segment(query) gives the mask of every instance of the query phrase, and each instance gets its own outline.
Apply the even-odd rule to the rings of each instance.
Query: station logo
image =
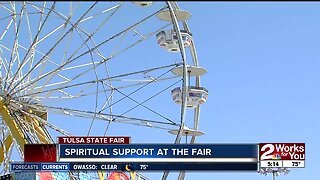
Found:
[[[260,160],[305,160],[305,143],[260,143],[259,146],[259,154]]]

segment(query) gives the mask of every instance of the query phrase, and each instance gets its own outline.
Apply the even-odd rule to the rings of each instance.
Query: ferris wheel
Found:
[[[23,160],[24,144],[54,143],[57,136],[127,135],[132,137],[132,142],[152,142],[181,143],[182,136],[186,136],[186,143],[196,144],[196,137],[203,134],[199,129],[200,106],[207,101],[208,90],[200,85],[200,77],[207,72],[198,62],[194,38],[187,23],[192,13],[181,9],[176,2],[51,2],[0,2],[0,78],[1,82],[0,86],[0,175],[9,173],[9,162]],[[184,179],[186,173],[182,171],[177,179]],[[163,172],[162,179],[168,179],[169,172]],[[78,175],[69,172],[68,176],[77,179]],[[192,136],[188,141],[187,136]]]

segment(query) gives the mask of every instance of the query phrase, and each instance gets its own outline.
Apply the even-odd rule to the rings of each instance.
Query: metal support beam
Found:
[[[33,124],[35,132],[36,132],[36,135],[38,138],[42,143],[49,144],[50,140],[49,139],[46,135],[45,131],[43,129],[40,125],[37,119],[34,118],[29,115],[24,115],[27,121]]]
[[[13,138],[17,143],[22,154],[23,154],[24,150],[24,144],[27,144],[27,142],[24,135],[18,127],[17,124],[11,115],[8,108],[5,103],[5,101],[1,96],[0,99],[0,115],[1,115],[4,122],[8,128]]]
[[[9,135],[5,138],[4,143],[3,141],[4,146],[1,146],[0,149],[0,163],[1,165],[4,161],[4,157],[5,159],[4,153],[10,152],[9,151],[9,150],[11,147],[13,143],[13,139],[11,135]]]

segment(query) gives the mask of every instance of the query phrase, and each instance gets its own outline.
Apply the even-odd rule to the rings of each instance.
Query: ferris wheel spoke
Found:
[[[98,108],[99,92],[98,94],[99,88],[99,83],[98,79],[99,81],[97,70],[96,72],[96,67],[94,63],[93,53],[90,51],[89,55],[90,55],[91,62],[92,64],[95,77],[96,81],[97,81],[96,84],[95,102],[94,109],[94,113],[95,113],[90,124],[87,135],[89,135],[91,131],[93,124],[96,118],[97,108]],[[77,28],[76,30],[79,34],[83,42],[84,40],[85,42],[84,38],[83,38]],[[90,50],[90,48],[87,43],[85,43],[86,47]],[[84,34],[87,35],[91,40],[91,36],[86,33]],[[109,17],[111,17],[110,15]],[[101,25],[100,27],[102,27]],[[83,32],[85,32],[84,30]],[[96,31],[97,33],[97,30]]]
[[[60,25],[54,29],[49,32],[51,33],[49,33],[40,39],[34,44],[35,46],[42,42],[43,41],[56,32],[60,29],[62,29],[65,25],[65,23],[64,23]]]
[[[17,21],[17,16],[15,6],[15,4],[11,3],[11,4],[13,11],[14,15],[13,16],[13,22],[14,38],[13,45],[9,61],[9,65],[8,70],[10,72],[12,67],[15,60],[15,58],[14,60],[17,51],[16,51],[18,39],[18,35],[19,33],[22,14],[23,8],[21,8],[19,15],[20,16],[18,22]],[[4,79],[4,89],[8,88],[7,87],[7,82],[9,77],[9,73],[7,73]]]
[[[64,135],[68,136],[72,135],[70,133],[66,131],[61,128],[60,128],[45,120],[35,115],[29,113],[25,111],[21,110],[22,113],[23,111],[23,113],[28,115],[33,118],[34,118],[39,121],[39,123],[43,125],[44,126],[46,126]],[[36,107],[38,106],[34,106],[32,107]]]
[[[113,108],[109,105],[111,105],[113,100],[113,96],[115,92],[112,85],[111,79],[108,80],[104,82],[106,83],[102,82],[103,88],[104,93],[105,97],[108,97],[104,104],[103,103],[102,109],[103,109],[107,106],[109,106],[109,114],[112,115],[113,113]],[[108,65],[107,67],[107,62],[104,62],[103,65],[104,68],[106,73],[106,77],[109,78],[110,78],[110,75]],[[108,121],[103,135],[105,136],[109,127],[110,127],[111,121]],[[105,59],[105,58],[102,54],[102,53],[98,47],[97,49],[97,53],[101,58]],[[106,89],[105,85],[111,87],[112,87],[109,94],[109,96],[107,95],[107,91],[109,91],[109,90]],[[96,45],[96,44],[92,39],[93,44]]]
[[[155,95],[149,98],[141,103],[140,103],[135,100],[134,100],[127,95],[123,94],[123,93],[121,94],[125,95],[125,99],[126,98],[129,98],[139,104],[134,107],[121,114],[122,115],[123,115],[140,106],[141,106],[141,105],[149,110],[154,113],[168,121],[172,123],[177,124],[171,120],[170,119],[165,117],[157,112],[156,112],[153,110],[143,105],[143,103],[147,102],[148,101],[164,91],[171,87],[177,83],[174,83],[174,84],[165,89],[165,90],[161,91]],[[104,135],[106,134],[111,124],[111,122],[113,122],[118,118],[114,118],[116,119],[113,119],[113,121],[109,121],[106,127]],[[110,108],[115,104],[124,99],[124,98],[123,98],[118,101],[112,104],[108,104],[110,105],[107,107],[103,107],[101,111],[98,112],[100,112],[104,110],[109,107]],[[152,127],[153,126],[147,123],[142,126]],[[120,91],[116,89],[119,93]],[[155,79],[151,80],[154,81],[154,80]],[[179,83],[181,81],[180,79]],[[132,94],[131,92],[130,96]],[[139,125],[141,125],[140,123]]]
[[[48,56],[49,56],[47,59],[48,61],[43,61],[42,65],[41,66],[39,65],[40,67],[38,72],[38,76],[36,77],[38,77],[45,72],[43,72],[45,68],[49,63],[48,62],[52,62],[54,61],[49,61],[50,59],[50,55],[49,57],[50,54],[54,54],[53,53],[55,49],[52,49],[52,51]],[[61,37],[63,37],[65,35],[64,32],[61,32],[59,38],[57,39],[61,39]],[[50,77],[53,77],[53,75],[57,75],[61,77],[61,76],[66,79],[68,79],[58,73],[56,73],[54,74]],[[31,88],[32,89],[34,89],[35,85],[36,87],[38,82],[37,82],[33,84]],[[49,80],[47,80],[47,82],[50,81],[51,79],[52,78],[48,77]],[[59,26],[59,28],[62,27],[63,25],[62,23],[62,26]],[[50,35],[49,33],[46,37],[49,35]],[[39,42],[38,40],[37,44]],[[36,69],[35,67],[34,71]],[[66,29],[65,27],[64,30]],[[53,30],[52,32],[54,32]]]
[[[164,9],[166,8],[163,8],[159,10],[144,18],[138,22],[134,24],[122,31],[118,33],[113,36],[102,42],[96,46],[85,52],[75,57],[76,58],[68,58],[68,60],[58,68],[45,74],[45,75],[40,77],[35,81],[29,83],[26,87],[30,86],[31,85],[37,81],[41,80],[42,78],[55,72],[58,70],[62,69],[62,68],[78,59],[84,55],[90,53],[90,52],[95,50],[101,46],[102,45],[117,37],[128,30],[129,29],[134,27],[138,25],[143,22],[152,17]],[[110,58],[106,59],[104,59],[101,63],[105,62],[113,58],[112,55]],[[59,41],[55,44],[57,44],[61,41]],[[13,94],[17,93],[17,91],[13,93]],[[31,72],[32,70],[27,73],[27,74]],[[72,57],[74,55],[70,56]],[[41,61],[40,59],[39,63]],[[90,39],[89,37],[88,40]],[[11,93],[10,91],[9,93]]]
[[[68,36],[73,33],[68,33],[71,31],[65,32],[65,31],[67,27],[66,25],[71,17],[70,15],[68,18],[68,19],[59,26],[46,35],[35,43],[35,45],[37,45],[60,29],[63,29],[59,35],[58,36],[58,41],[62,40],[64,37]],[[38,66],[35,66],[33,70],[31,65],[29,71],[34,71],[40,66],[41,67],[40,70],[38,72],[38,76],[35,77],[38,77],[43,74],[43,69],[46,67],[43,65],[38,64],[40,65]],[[51,54],[53,54],[53,52],[56,48],[58,46],[56,46],[48,56],[46,56],[46,60],[43,61],[43,64],[48,63],[46,62],[51,62],[55,64],[57,64],[53,62],[55,61],[50,60],[50,57],[48,57]],[[57,76],[61,77],[65,79],[69,79],[65,77],[58,73],[55,73],[55,75],[59,75]],[[31,88],[33,90],[34,90],[34,87],[38,85],[36,84],[39,82],[35,82]],[[30,78],[31,74],[31,72],[29,75]],[[58,63],[57,66],[59,66]],[[72,28],[74,27],[73,25]],[[35,91],[31,91],[33,92]],[[49,61],[46,61],[47,60]]]
[[[48,14],[47,14],[45,19],[42,24],[40,29],[38,31],[31,45],[30,44],[30,48],[28,48],[27,52],[24,57],[20,66],[18,66],[16,73],[17,71],[16,75],[15,73],[13,77],[14,80],[16,76],[19,71],[21,70],[21,67],[24,63],[30,51],[33,47],[34,44],[38,38],[38,36],[40,32],[48,18],[51,11],[50,10]],[[50,9],[53,10],[55,6],[55,2],[54,2],[51,7]],[[23,3],[21,11],[24,9],[26,4],[24,3]],[[18,84],[22,82],[23,82],[24,78],[22,78],[19,82]],[[13,81],[12,80],[9,86],[10,87],[12,85]],[[20,17],[19,21],[19,25],[20,25],[21,17]],[[27,77],[29,75],[30,71],[27,73]],[[11,91],[16,88],[14,86]],[[15,44],[16,46],[16,41]],[[22,12],[21,13],[22,16]],[[10,95],[10,92],[9,93]]]
[[[41,13],[42,14],[43,14],[45,9],[47,9],[46,6],[47,2],[46,4],[46,1],[44,1],[42,6],[35,4],[31,2],[26,2],[26,4],[30,5],[32,7],[36,10],[40,11]]]
[[[67,100],[71,100],[73,99],[80,98],[88,96],[91,96],[96,94],[96,92],[91,92],[85,93],[85,90],[93,85],[94,84],[90,84],[81,90],[80,90],[78,94],[73,95],[73,97],[67,96],[38,96],[38,94],[36,94],[32,97],[35,99],[41,100],[45,100],[47,99],[51,101],[49,102],[59,102]],[[115,90],[113,89],[121,89],[130,88],[135,86],[139,86],[147,83],[153,81],[151,80],[141,80],[141,82],[136,83],[128,85],[122,86],[112,87],[109,89],[104,89],[99,91],[98,93],[101,94],[105,93],[110,92],[111,95]],[[170,77],[157,79],[154,83],[162,81],[164,81],[172,79],[180,78],[180,76],[174,76]],[[28,96],[22,96],[18,98],[22,98],[29,99],[31,98]],[[106,107],[107,102],[105,102],[105,103],[102,108],[102,109]],[[107,95],[105,96],[109,98],[107,99],[110,99],[112,95],[107,96]]]
[[[172,64],[159,67],[152,68],[138,71],[124,74],[122,74],[111,77],[99,79],[98,82],[102,82],[114,79],[114,78],[118,78],[133,75],[138,74],[142,74],[146,72],[150,72],[153,71],[168,68],[172,68],[169,70],[164,74],[168,73],[168,72],[175,67],[180,65],[180,63],[176,63],[178,64]],[[96,80],[89,80],[91,81],[87,81],[79,83],[69,85],[56,88],[55,88],[44,90],[38,93],[29,93],[28,95],[16,96],[19,97],[24,97],[33,95],[38,94],[50,92],[59,90],[64,89],[81,86],[84,85],[89,84],[93,84],[97,82]],[[152,80],[146,83],[150,83],[155,80]],[[162,77],[158,77],[157,79],[161,78]],[[164,75],[163,73],[162,76]]]
[[[112,88],[119,92],[123,95],[129,98],[135,102],[139,104],[138,106],[135,106],[138,107],[140,105],[141,105],[154,113],[165,119],[170,121],[170,122],[174,123],[174,122],[158,113],[151,109],[143,105],[143,103],[140,103],[133,99],[129,97],[125,94],[119,91],[120,90],[116,88]],[[111,110],[112,106],[111,101],[108,99],[110,98],[112,98],[112,95],[114,91],[113,91],[111,95],[110,96],[103,106],[102,109],[103,111],[103,109],[107,109],[109,106],[110,110],[110,114],[112,114],[112,108]],[[108,129],[109,129],[111,122],[112,121],[109,121],[106,127],[104,135],[106,134]],[[123,115],[127,112],[120,114]],[[113,119],[114,122],[117,119]],[[109,105],[108,106],[108,107],[105,106]]]
[[[37,51],[35,43],[38,41],[39,37],[39,35],[41,31],[44,26],[45,22],[46,22],[48,17],[51,12],[50,10],[49,12],[45,18],[43,19],[45,9],[46,5],[46,2],[43,3],[43,8],[39,10],[41,12],[39,18],[38,26],[36,35],[33,41],[31,39],[30,43],[31,42],[35,45],[31,45],[31,47],[28,49],[24,49],[28,51],[30,49],[31,52],[30,57],[29,67],[28,71],[30,71],[32,69],[36,54]],[[31,78],[31,72],[27,77],[27,78],[26,82],[29,82]],[[52,10],[54,6],[53,7],[54,3],[51,8]],[[27,94],[27,91],[25,91],[25,94]]]
[[[108,117],[100,114],[96,116],[97,121],[98,120],[103,120],[108,122],[109,123],[117,123],[128,124],[132,125],[148,127],[152,128],[156,128],[161,129],[168,130],[172,129],[172,125],[173,126],[178,126],[180,125],[169,123],[167,123],[159,121],[150,120],[146,119],[142,119],[133,117],[125,117],[121,116],[121,118],[119,118],[112,120],[113,119],[109,117],[118,117],[120,116],[118,115],[113,114]],[[93,118],[92,116],[94,115],[75,114],[72,114],[72,116],[78,117],[86,119],[91,119]],[[66,113],[65,111],[64,113]],[[170,126],[171,128],[169,128]]]
[[[23,65],[21,65],[22,68],[26,65],[29,60],[30,62],[30,59],[33,59],[35,54],[34,53],[40,53],[38,54],[42,56],[46,55],[44,54],[39,51],[35,49],[34,49],[33,57],[29,57],[25,62]],[[58,64],[51,60],[49,56],[46,57],[46,58],[48,62],[49,62],[53,65],[57,67],[59,67],[59,64]],[[58,76],[64,79],[68,80],[69,79],[64,76],[58,73],[57,76]],[[19,47],[25,50],[27,50],[27,48],[19,44],[18,45]],[[11,51],[10,49],[2,45],[0,45],[1,47],[5,47],[6,50]],[[17,81],[22,79],[22,77],[21,77],[17,79],[15,80]],[[34,69],[36,69],[41,66],[38,66]],[[27,80],[26,82],[30,81],[31,80]],[[21,85],[16,86],[18,87]],[[31,64],[32,66],[32,61]]]
[[[127,98],[127,96],[130,96],[135,93],[139,91],[155,81],[163,76],[168,73],[172,70],[174,69],[174,67],[165,72],[160,75],[151,81],[145,84],[132,92],[128,94],[128,95],[118,100],[107,107],[106,107],[99,111],[100,112],[101,112],[110,107],[122,101]]]
[[[150,97],[143,101],[144,102],[139,102],[136,100],[132,98],[128,95],[127,95],[116,89],[116,91],[120,93],[126,97],[124,98],[127,98],[135,102],[136,104],[137,102],[137,105],[133,107],[121,114],[122,115],[124,115],[140,106],[141,106],[152,112],[158,116],[159,116],[164,119],[172,123],[176,123],[174,121],[166,117],[150,108],[144,105],[143,104],[147,102],[157,96],[170,88],[174,86],[178,83],[182,81],[180,80],[179,80],[167,87]]]
[[[0,58],[1,62],[1,71],[3,66],[4,70],[4,73],[10,74],[12,76],[13,74],[11,70],[10,72],[8,68],[9,68],[8,60],[5,58],[1,58],[0,56],[1,60]],[[1,73],[1,79],[3,82],[4,76],[2,76],[2,70]],[[4,89],[3,85],[4,86],[2,82],[1,86],[3,90]],[[1,48],[0,46],[1,50],[3,49]],[[4,51],[0,51],[2,52]]]
[[[14,20],[13,21],[13,17],[8,23],[8,24],[4,30],[3,31],[0,37],[0,41],[2,41],[2,40],[8,31],[8,30],[12,24]]]
[[[86,35],[91,39],[92,36],[98,32],[107,21],[117,12],[120,7],[121,4],[119,4],[117,5],[112,7],[105,10],[100,13],[101,14],[105,13],[114,9],[114,10],[104,21],[92,34],[88,35],[88,32]],[[70,17],[72,14],[71,10],[70,12],[70,16],[68,18],[63,15],[64,14],[59,13],[59,15],[60,15],[66,19],[66,24],[67,22],[69,23],[74,27],[77,29],[79,29],[84,32],[85,31],[81,29],[79,25],[76,26],[69,22]],[[96,16],[98,15],[94,15],[80,21],[79,24],[83,22]],[[64,58],[62,59],[62,63],[65,62],[66,54],[68,48],[67,47],[65,51],[64,54]],[[87,40],[80,46],[82,47],[88,40]],[[73,53],[73,54],[77,54],[75,53],[78,52],[78,49],[77,51]],[[69,43],[67,44],[69,45]],[[72,36],[72,33],[71,34]]]
[[[176,64],[172,64],[174,65],[165,66],[157,68],[147,69],[149,70],[140,71],[132,73],[120,75],[112,77],[107,78],[99,79],[94,80],[81,83],[68,85],[66,86],[59,86],[59,87],[48,90],[38,90],[38,92],[29,94],[27,95],[34,95],[43,93],[54,92],[58,90],[71,88],[88,84],[92,84],[100,82],[109,81],[131,81],[129,80],[117,79],[115,79],[115,78],[127,76],[135,74],[139,74],[149,72],[155,70],[169,67],[174,66],[176,66]],[[40,87],[36,87],[33,89],[37,89],[41,88],[54,86],[63,84],[64,85],[67,83],[72,82],[73,82],[74,79],[71,80],[63,81],[51,84],[44,85]],[[131,82],[137,81],[138,82],[144,81],[145,83],[149,83],[153,81],[152,79],[150,80],[130,80],[132,81]],[[157,81],[171,79],[171,77],[167,78],[158,78]],[[112,90],[112,86],[108,86],[111,88]],[[176,77],[178,76],[173,76]],[[122,88],[124,88],[123,86]]]
[[[79,49],[80,51],[80,48],[84,45],[86,45],[86,42],[89,40],[90,36],[92,36],[105,24],[108,20],[120,7],[120,5],[117,5],[104,11],[102,12],[104,13],[109,11],[113,9],[115,9],[115,10],[111,15],[107,17],[105,21],[95,30],[95,32],[90,35],[88,35],[89,38],[87,40],[83,40],[83,43],[77,51],[73,53],[74,56]],[[75,25],[71,24],[73,28],[74,26],[76,30],[81,26],[77,25]],[[86,18],[86,19],[79,21],[79,23],[77,24],[79,24],[85,20],[92,19],[90,18]],[[70,18],[66,18],[63,14],[60,13],[60,15],[61,15],[66,19],[67,19],[68,22]],[[54,73],[50,76],[52,77],[57,73]],[[34,83],[33,87],[37,84],[35,83]],[[47,78],[50,79],[47,81],[50,81],[51,78]],[[65,53],[66,55],[66,50]],[[90,17],[92,17],[91,15]],[[69,23],[71,23],[70,21]],[[58,72],[57,70],[56,72]],[[46,84],[45,82],[44,84]],[[31,89],[33,89],[32,87]]]
[[[102,28],[105,23],[119,10],[121,4],[120,4],[102,12],[103,13],[104,13],[114,8],[116,8],[114,12],[104,20],[104,21],[93,33],[93,34],[89,35],[85,30],[79,27],[79,29],[83,32],[89,37],[91,42],[96,46],[96,43],[93,41],[92,36],[101,28]],[[95,109],[95,113],[97,112],[98,100],[99,95],[99,91],[98,86],[99,86],[98,79],[99,79],[97,74],[94,62],[92,55],[92,52],[90,52],[91,60],[95,74],[97,82],[96,96]],[[94,121],[96,117],[96,114],[93,118],[88,131],[88,136],[90,132]],[[107,96],[104,85],[102,82],[102,86],[104,90],[104,94]],[[107,102],[110,102],[111,95],[107,98]],[[95,49],[101,54],[99,50],[99,48]],[[111,109],[110,112],[111,113],[112,113]],[[91,17],[93,17],[92,15]],[[109,77],[108,75],[107,77]],[[89,47],[88,48],[89,50]]]
[[[65,22],[57,27],[49,33],[35,43],[36,46],[38,44],[54,33],[63,27],[65,27],[67,23],[68,25],[69,23],[77,29],[79,28],[80,24],[99,15],[100,15],[115,9],[115,13],[117,9],[121,8],[120,7],[120,4],[118,4],[99,13],[88,17],[81,20],[79,22],[77,25],[73,25],[70,21],[71,17],[72,17],[72,13],[70,13],[70,15],[68,17],[63,14],[60,12],[55,12],[57,13],[61,16],[62,16],[65,21]],[[111,13],[113,14],[109,17],[106,19],[109,19],[114,13]],[[105,24],[105,22],[101,24],[101,26]],[[97,28],[96,32],[97,30],[101,28]],[[93,34],[95,34],[94,32]]]
[[[42,105],[25,103],[20,103],[28,107],[36,108],[38,107],[45,108],[50,112],[59,114],[67,116],[72,116],[81,117],[87,119],[92,119],[93,116],[96,116],[97,119],[108,121],[117,122],[122,122],[125,118],[125,120],[136,121],[146,123],[144,122],[151,123],[167,125],[176,126],[179,124],[172,122],[166,122],[155,120],[145,119],[133,117],[130,117],[122,115],[111,114],[103,113],[99,113],[92,111],[83,110],[67,108],[51,106]],[[32,114],[31,114],[24,111],[23,112],[39,120],[40,123],[44,123],[46,126],[48,122]]]
[[[115,10],[114,13],[113,13],[106,19],[108,20],[112,15],[113,17],[113,14],[119,9],[122,4],[122,2],[120,2],[120,3],[114,6],[104,10],[100,12],[90,16],[82,20],[81,21],[80,23],[96,17],[101,15],[112,10]],[[106,22],[102,23],[103,24]]]
[[[119,3],[111,7],[94,14],[95,15],[91,15],[80,20],[79,23],[86,21],[93,18],[101,15],[115,9],[119,8],[119,7],[122,3],[123,2],[119,2]],[[32,6],[36,9],[40,11],[41,7],[43,9],[49,10],[49,8],[44,7],[46,6],[41,6],[32,2],[26,2],[26,4],[28,4]],[[58,15],[56,16],[62,17],[67,20],[67,16],[60,12],[54,12]],[[69,10],[70,8],[69,15],[72,16],[73,14],[73,13],[71,5],[70,6]],[[73,2],[69,3],[72,4],[72,3]]]
[[[30,21],[29,19],[29,15],[27,11],[26,6],[22,6],[24,7],[24,12],[26,19],[28,31],[29,36],[30,40],[31,43],[33,40],[33,35],[31,29]],[[31,62],[29,63],[32,64],[34,56],[34,52],[35,51],[31,50],[31,54],[29,58],[26,60]],[[31,75],[29,75],[29,77],[23,82],[28,82],[30,79]],[[24,66],[22,62],[21,63],[22,68]],[[25,90],[24,94],[28,93]],[[22,77],[21,75],[20,77]]]
[[[155,34],[155,33],[159,31],[159,30],[156,31],[151,33],[146,37],[150,37],[150,36]],[[169,24],[165,26],[160,29],[160,30],[165,28],[166,27],[170,25],[171,24]],[[141,41],[141,40],[136,43],[132,45],[135,45]],[[72,81],[65,81],[67,83]],[[126,50],[129,48],[125,49]],[[132,47],[131,45],[130,47]],[[122,52],[124,52],[123,50]],[[101,64],[101,63],[100,62],[100,64]],[[90,68],[90,70],[91,70],[91,69]],[[83,74],[84,74],[84,73],[83,72]]]
[[[90,96],[88,95],[83,94],[85,91],[86,90],[93,86],[95,84],[87,84],[89,85],[85,86],[80,90],[78,94],[65,96],[60,96],[60,98],[68,99],[81,98],[79,97]],[[48,92],[45,96],[45,98],[49,98],[50,99],[51,92]],[[91,94],[91,95],[96,94],[96,92],[92,93]],[[60,91],[62,91],[61,89]]]
[[[141,121],[140,123],[134,122],[130,121],[132,120],[120,119],[116,119],[118,120],[112,121],[109,122],[123,123],[133,125],[145,127],[152,128],[160,129],[165,130],[172,130],[172,126],[170,129],[168,126],[164,126],[154,125],[154,123],[150,123],[146,121]],[[173,125],[177,127],[180,125]]]
[[[117,54],[115,54],[112,56],[111,56],[108,58],[105,57],[99,53],[98,55],[103,58],[102,62],[100,61],[101,62],[88,63],[76,66],[69,67],[67,68],[62,68],[60,71],[58,66],[57,71],[57,72],[61,72],[65,70],[70,70],[76,68],[80,68],[86,66],[94,66],[90,68],[77,75],[73,78],[69,80],[61,82],[62,84],[66,84],[72,82],[78,78],[91,71],[96,66],[98,66],[106,62],[106,61],[104,60],[113,58],[129,49],[146,39],[143,39],[139,40],[135,43],[124,49]],[[170,25],[171,24],[168,24],[153,32],[147,35],[146,38],[148,38],[150,37],[160,30],[161,30]],[[47,75],[51,74],[49,73],[39,76],[38,81]],[[43,87],[46,86],[47,82],[42,84]],[[32,90],[38,89],[37,87],[33,87]],[[43,88],[42,88],[37,91],[40,92],[41,92]],[[63,86],[60,86],[60,88],[63,88]],[[50,76],[53,77],[54,74]],[[33,81],[33,82],[37,81],[37,80]]]
[[[12,14],[14,14],[14,12],[9,8],[4,5],[11,5],[11,2],[5,3],[7,2],[1,2],[0,7],[4,8],[5,10]]]
[[[141,40],[138,41],[130,46],[126,48],[117,54],[114,54],[110,57],[114,57],[134,46],[141,42]],[[150,37],[156,33],[157,32],[161,30],[170,25],[169,23],[168,25],[164,25],[166,26],[160,28],[160,29],[149,34],[144,38],[146,39]],[[106,59],[108,59],[102,55],[99,51],[99,49],[97,49],[99,54],[98,54],[101,58]],[[100,61],[98,64],[97,62],[97,66],[102,64],[101,63]],[[93,43],[95,45],[96,45],[94,41]],[[95,68],[95,66],[92,67]],[[109,77],[108,74],[107,77]],[[91,40],[93,41],[92,38]],[[110,79],[109,81],[111,82]]]
[[[26,10],[25,4],[24,2],[22,7],[24,11],[27,23],[30,40],[31,43],[32,41],[32,33],[30,28],[30,24],[28,14]],[[9,24],[4,33],[2,34],[1,39],[2,39],[5,34],[6,34],[7,30],[9,27],[9,26],[11,23],[9,23]],[[39,28],[42,21],[41,20],[41,18],[39,22]],[[18,43],[17,44],[19,47],[22,46]],[[21,63],[22,66],[25,66],[23,65],[25,64]],[[13,22],[12,21],[13,19],[12,18],[10,22]],[[9,51],[11,52],[14,50],[10,51],[12,50]],[[41,16],[42,18],[42,13]],[[8,49],[7,47],[6,49]],[[25,49],[27,49],[26,47]]]
[[[61,41],[65,38],[67,34],[71,32],[74,28],[74,26],[72,27],[52,46],[43,58],[42,58],[31,68],[17,84],[21,83],[25,77],[26,78],[35,68],[36,67],[41,64],[44,59],[44,57],[48,56]],[[82,18],[91,10],[93,9],[93,8],[97,3],[96,1],[78,20],[75,24],[77,25]],[[11,94],[16,87],[18,85],[15,85],[11,90],[10,92],[9,90],[9,94]],[[16,91],[12,94],[16,94],[18,92]],[[28,85],[26,86],[28,86],[32,85],[30,84]],[[19,91],[22,89],[18,90]]]
[[[124,117],[123,115],[134,109],[158,95],[174,85],[178,83],[177,82],[172,85],[156,94],[153,96],[152,96],[146,100],[122,114],[117,116],[117,115],[112,114],[111,116],[116,117],[116,118],[109,119],[111,118],[106,119],[105,115],[109,115],[111,114],[106,114],[94,112],[75,110],[67,108],[63,108],[53,107],[43,106],[49,109],[51,108],[60,110],[62,113],[63,114],[64,114],[81,117],[86,118],[94,118],[106,120],[114,122],[118,122],[117,120],[118,118],[122,118]],[[170,124],[176,124],[176,123],[160,114],[149,108],[145,106],[148,110],[150,110],[166,120],[170,122]],[[128,118],[131,120],[136,120],[146,122],[151,122],[155,123],[155,121],[151,121],[143,120],[135,118]],[[177,81],[180,82],[181,80]],[[135,101],[135,102],[139,103],[136,101]],[[159,123],[158,121],[157,123]],[[145,126],[144,124],[143,126]],[[148,126],[150,126],[149,124]]]
[[[31,29],[29,17],[28,13],[26,9],[26,6],[24,5],[23,7],[23,11],[25,15],[26,19],[28,32],[30,40],[31,43],[33,41],[33,37]],[[25,4],[25,2],[23,3]]]
[[[10,14],[10,15],[3,17],[0,18],[0,22],[1,21],[9,19],[12,19],[14,15],[15,14]]]
[[[93,68],[95,76],[97,82],[96,83],[96,87],[95,102],[94,109],[95,115],[94,115],[90,124],[89,130],[88,131],[87,135],[88,137],[90,133],[94,122],[96,118],[97,108],[98,108],[99,92],[98,94],[99,88],[99,84],[98,80],[99,80],[97,72],[94,64],[93,63]],[[92,54],[92,52],[90,52],[90,54],[92,62],[94,62]]]

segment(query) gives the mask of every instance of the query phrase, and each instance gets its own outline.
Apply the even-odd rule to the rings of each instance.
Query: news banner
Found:
[[[9,165],[12,172],[23,171],[122,171],[126,171],[179,170],[191,170],[195,171],[199,170],[234,171],[257,171],[261,168],[305,168],[305,143],[270,143],[248,144],[139,144],[131,143],[131,137],[118,137],[110,136],[108,137],[58,137],[58,144],[26,144],[24,150],[24,162],[14,162]]]

